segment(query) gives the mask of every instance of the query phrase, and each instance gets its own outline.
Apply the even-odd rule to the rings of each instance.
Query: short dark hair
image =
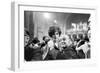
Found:
[[[44,39],[48,36],[43,36],[43,40],[46,40]]]
[[[61,29],[59,27],[55,26],[51,26],[49,29],[48,34],[50,37],[54,37],[52,36],[55,35],[55,32],[58,32],[60,37],[61,33]]]
[[[32,41],[35,45],[36,44],[40,42],[38,38],[39,37],[34,37]]]
[[[29,31],[25,30],[24,32],[24,36],[28,35],[29,37],[30,35]]]

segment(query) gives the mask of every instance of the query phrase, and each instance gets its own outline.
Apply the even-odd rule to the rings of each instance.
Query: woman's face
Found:
[[[59,32],[55,32],[55,39],[58,39],[59,37]]]
[[[25,35],[24,40],[24,45],[26,46],[28,44],[29,40],[29,36],[27,35]]]

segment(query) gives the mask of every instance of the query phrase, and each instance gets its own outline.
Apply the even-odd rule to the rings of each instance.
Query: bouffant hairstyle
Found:
[[[48,34],[52,39],[53,35],[55,35],[55,32],[58,32],[60,37],[61,33],[61,29],[59,27],[55,26],[51,26],[49,29]]]

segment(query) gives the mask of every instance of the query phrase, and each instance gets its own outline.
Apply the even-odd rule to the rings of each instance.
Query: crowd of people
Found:
[[[77,35],[77,34],[73,36],[68,35],[66,34],[67,35],[62,35],[61,29],[59,27],[55,26],[51,26],[48,31],[48,36],[44,36],[40,38],[43,38],[43,41],[41,41],[36,37],[35,37],[31,39],[30,38],[30,33],[27,31],[25,31],[24,36],[24,59],[27,61],[37,61],[52,60],[57,60],[72,59],[81,59],[90,58],[90,36],[88,35],[88,31],[86,35],[85,33],[83,37],[83,35]]]

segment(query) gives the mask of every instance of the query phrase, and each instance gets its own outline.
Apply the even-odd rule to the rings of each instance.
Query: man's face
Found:
[[[67,46],[66,39],[67,38],[60,38],[59,42],[59,46],[62,47],[62,48]]]
[[[67,36],[63,36],[65,37],[61,37],[59,41],[59,45],[62,47],[70,46],[72,43],[69,37]]]
[[[88,31],[88,38],[91,38],[91,33],[92,32]]]
[[[44,40],[46,42],[48,42],[50,40],[48,36],[46,36]]]

